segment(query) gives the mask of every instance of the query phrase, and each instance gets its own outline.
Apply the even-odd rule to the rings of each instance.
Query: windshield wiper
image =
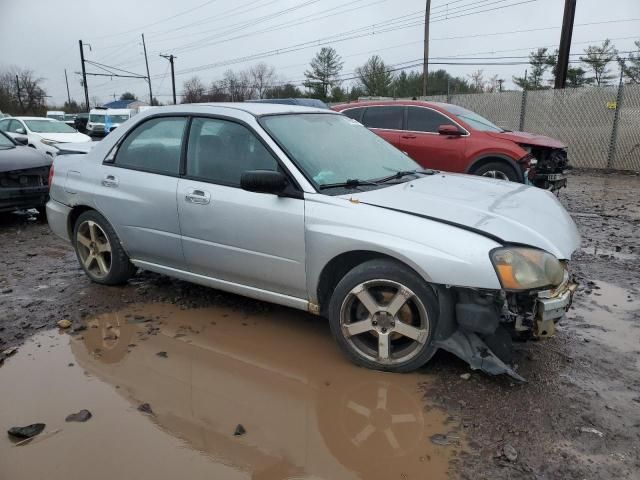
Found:
[[[433,175],[437,173],[437,171],[429,169],[424,170],[413,170],[399,171],[393,174],[393,175],[373,180],[378,183],[383,183],[394,180],[398,180],[406,176],[422,174],[423,175]]]
[[[336,183],[326,184],[319,185],[319,189],[321,190],[333,188],[356,188],[361,186],[365,186],[369,185],[374,186],[378,186],[378,182],[368,180],[352,179],[348,179],[344,182],[340,182]]]

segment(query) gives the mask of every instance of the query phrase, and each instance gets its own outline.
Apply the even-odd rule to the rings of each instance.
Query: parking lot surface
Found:
[[[409,479],[421,478],[640,479],[640,176],[581,172],[572,175],[560,198],[577,223],[584,240],[571,265],[580,285],[575,303],[553,339],[522,345],[516,352],[517,370],[529,383],[515,386],[510,379],[471,372],[464,362],[442,353],[417,373],[402,375],[368,371],[352,365],[335,347],[324,319],[144,272],[121,288],[92,284],[81,271],[71,247],[50,234],[48,227],[26,213],[0,216],[0,351],[5,351],[0,369],[0,428],[43,422],[46,430],[32,441],[17,446],[6,437],[0,439],[0,477],[13,479],[114,478],[244,478]],[[87,409],[93,417],[84,423],[65,422],[66,415]],[[55,324],[62,319],[71,320],[71,328],[59,331]]]

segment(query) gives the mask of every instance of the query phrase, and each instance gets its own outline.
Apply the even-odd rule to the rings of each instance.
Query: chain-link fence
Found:
[[[622,87],[610,86],[538,91],[467,94],[428,96],[426,100],[452,103],[473,110],[503,128],[513,130],[522,130],[559,139],[568,145],[570,163],[575,167],[590,168],[609,168],[640,171],[640,85],[623,85]]]

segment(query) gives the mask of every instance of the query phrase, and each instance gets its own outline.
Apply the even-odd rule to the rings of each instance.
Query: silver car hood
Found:
[[[520,184],[462,174],[438,173],[420,179],[380,189],[343,196],[367,204],[421,216],[451,224],[482,233],[504,243],[513,243],[533,246],[547,251],[560,259],[569,259],[580,244],[580,237],[574,222],[553,194],[541,189]]]

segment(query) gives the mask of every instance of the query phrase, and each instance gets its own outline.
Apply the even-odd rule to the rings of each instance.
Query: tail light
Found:
[[[51,187],[52,181],[54,174],[54,164],[52,163],[49,170],[48,179],[48,185],[50,189]]]

